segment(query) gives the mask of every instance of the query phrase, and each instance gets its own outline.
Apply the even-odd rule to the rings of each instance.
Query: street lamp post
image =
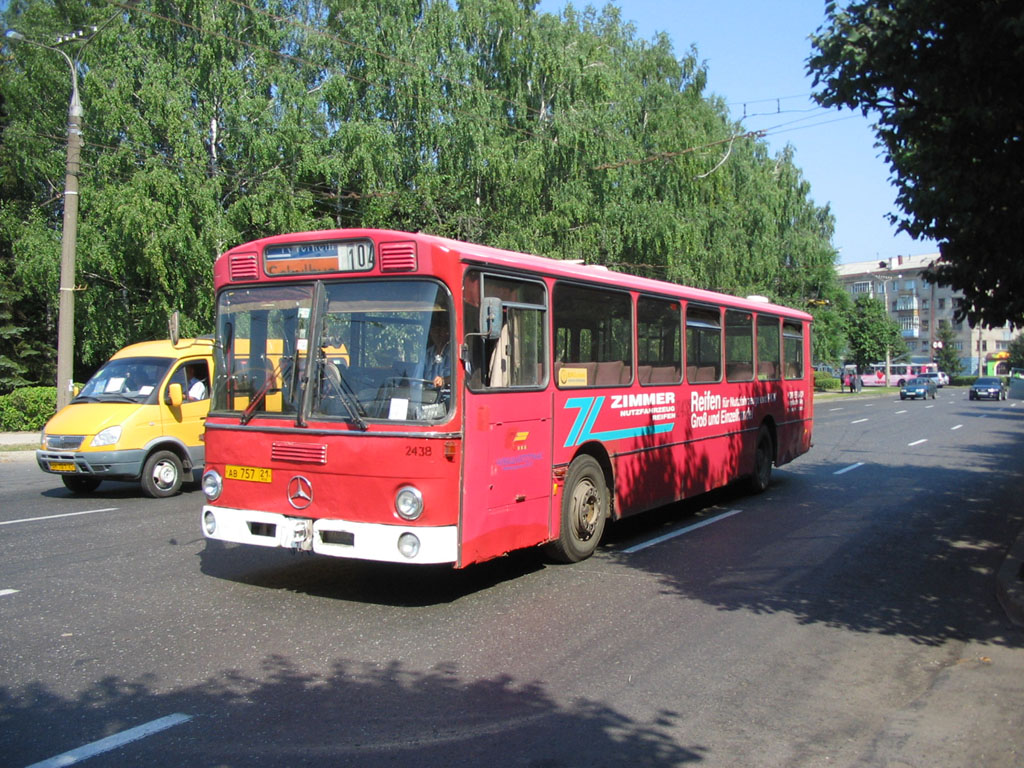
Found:
[[[79,93],[76,62],[64,51],[57,47],[30,40],[14,30],[10,30],[5,33],[7,38],[55,51],[64,58],[70,69],[72,88],[68,114],[67,145],[59,293],[57,359],[57,410],[61,409],[70,402],[73,384],[74,302],[80,160],[83,141],[81,129],[83,114]],[[88,32],[79,30],[69,35],[59,38],[57,44],[84,37]],[[95,33],[97,27],[92,27],[90,32]]]

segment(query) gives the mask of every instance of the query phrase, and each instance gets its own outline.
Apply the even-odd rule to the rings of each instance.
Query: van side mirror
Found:
[[[170,383],[167,389],[165,400],[166,404],[170,405],[173,407],[180,407],[183,402],[183,392],[180,383]]]
[[[480,323],[481,335],[490,340],[496,340],[500,338],[503,323],[502,314],[502,300],[496,297],[485,297],[482,301],[480,313]]]

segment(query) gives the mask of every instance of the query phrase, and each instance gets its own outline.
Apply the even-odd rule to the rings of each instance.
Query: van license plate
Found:
[[[75,463],[53,462],[49,462],[48,466],[51,472],[68,472],[73,473],[77,471]]]
[[[232,465],[226,465],[225,470],[225,475],[226,479],[268,483],[272,482],[272,469],[266,468]]]

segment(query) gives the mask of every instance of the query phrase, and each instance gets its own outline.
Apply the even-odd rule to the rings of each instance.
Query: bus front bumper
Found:
[[[206,538],[229,542],[312,552],[330,556],[388,562],[420,564],[455,563],[458,558],[458,538],[456,526],[425,527],[363,523],[336,519],[312,519],[254,510],[227,508],[206,504],[202,510],[200,524]]]

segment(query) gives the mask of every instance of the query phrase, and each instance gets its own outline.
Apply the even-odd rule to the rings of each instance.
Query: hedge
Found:
[[[15,390],[9,394],[0,396],[0,431],[37,431],[42,429],[47,421],[56,411],[56,387],[27,387]]]
[[[826,371],[814,371],[814,385],[815,389],[820,391],[841,390],[841,381]]]

